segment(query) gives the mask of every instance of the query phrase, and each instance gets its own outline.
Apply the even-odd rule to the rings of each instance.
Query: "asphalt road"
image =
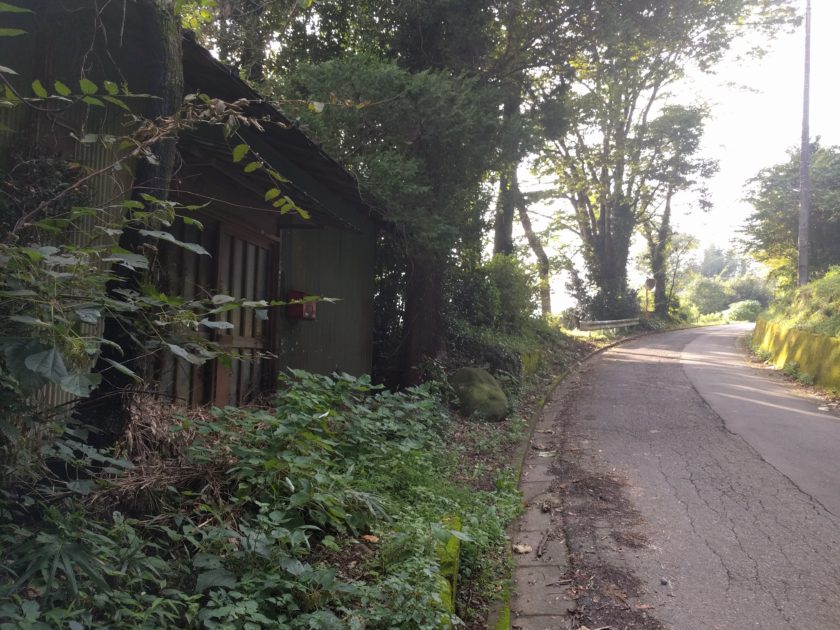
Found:
[[[620,481],[628,508],[608,522],[588,526],[569,508],[567,530],[570,551],[593,567],[593,557],[640,580],[628,607],[651,616],[650,628],[658,624],[678,630],[747,629],[840,629],[840,420],[818,400],[806,397],[774,375],[748,364],[735,342],[748,331],[745,327],[725,326],[653,335],[616,347],[585,364],[561,401],[568,465]]]

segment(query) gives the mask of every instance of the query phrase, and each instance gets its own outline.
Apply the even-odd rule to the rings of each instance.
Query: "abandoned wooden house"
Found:
[[[317,294],[338,300],[263,310],[234,310],[226,315],[233,328],[214,330],[212,335],[236,357],[227,367],[217,360],[198,366],[170,356],[157,365],[155,379],[162,395],[192,404],[239,404],[273,388],[279,371],[289,367],[324,373],[338,370],[358,375],[371,370],[375,249],[382,215],[363,195],[355,178],[206,50],[184,34],[182,41],[184,94],[199,92],[227,102],[248,99],[244,114],[261,120],[264,131],[242,126],[239,135],[263,161],[289,181],[282,184],[283,193],[308,214],[307,219],[294,212],[282,214],[265,199],[265,174],[246,172],[231,159],[231,144],[218,126],[205,126],[179,133],[177,159],[169,190],[169,198],[185,204],[204,206],[194,213],[203,229],[180,222],[171,228],[176,238],[201,244],[211,256],[201,256],[179,248],[162,248],[159,262],[160,289],[185,296],[224,294],[251,300],[286,300]],[[62,3],[32,2],[36,10],[23,25],[28,36],[0,40],[0,65],[14,67],[13,85],[27,94],[34,79],[52,87],[57,79],[67,85],[79,85],[80,75],[100,84],[105,80],[128,84],[135,93],[155,94],[154,56],[143,27],[143,16],[135,3],[120,3],[99,9],[89,0],[68,0]],[[61,156],[95,170],[113,158],[112,149],[101,143],[78,143],[85,132],[112,133],[122,125],[125,114],[118,107],[78,105],[50,113],[22,107],[0,111],[0,121],[10,132],[0,135],[0,160],[7,169],[12,156],[38,151]],[[132,166],[92,180],[94,201],[104,205],[129,197],[134,184]]]
[[[228,315],[235,328],[219,331],[219,340],[242,358],[228,369],[218,363],[196,367],[177,360],[160,377],[173,396],[193,402],[237,403],[271,386],[282,366],[318,372],[344,371],[357,374],[370,372],[372,357],[374,259],[378,213],[361,197],[358,182],[270,105],[260,102],[259,96],[204,49],[186,38],[183,44],[185,88],[188,93],[200,92],[231,103],[243,97],[255,102],[249,114],[265,119],[263,132],[241,128],[240,133],[259,156],[289,180],[286,192],[310,217],[304,218],[293,212],[282,215],[264,199],[266,178],[244,173],[241,165],[231,163],[230,149],[219,127],[206,127],[181,136],[179,144],[182,163],[173,182],[172,198],[187,204],[208,204],[195,215],[204,225],[203,231],[181,224],[179,237],[201,243],[211,254],[211,259],[171,247],[162,268],[169,274],[165,281],[171,290],[188,297],[202,290],[255,300],[295,299],[309,294],[339,299],[334,303],[313,303],[269,310],[267,320],[261,319],[261,310],[234,310]],[[276,354],[277,359],[251,360],[258,353]]]

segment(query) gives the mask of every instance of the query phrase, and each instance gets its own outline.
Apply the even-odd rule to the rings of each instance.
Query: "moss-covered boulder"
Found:
[[[465,367],[456,371],[450,381],[458,396],[461,412],[468,416],[475,415],[487,421],[496,422],[503,420],[509,411],[509,404],[506,396],[498,382],[488,371],[480,368]]]

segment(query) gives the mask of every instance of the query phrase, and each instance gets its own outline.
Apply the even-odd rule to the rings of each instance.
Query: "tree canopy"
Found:
[[[555,178],[558,194],[568,201],[571,209],[568,224],[578,233],[592,291],[592,308],[599,317],[628,315],[637,309],[634,293],[627,285],[627,261],[632,236],[654,201],[658,183],[666,188],[686,185],[676,174],[677,162],[670,161],[670,176],[663,178],[665,162],[651,158],[650,149],[677,110],[667,109],[672,99],[669,89],[683,76],[690,65],[707,70],[720,60],[746,20],[754,20],[757,26],[772,29],[787,12],[784,2],[755,2],[739,0],[655,1],[617,2],[597,1],[581,17],[581,29],[585,33],[580,50],[569,60],[575,72],[571,88],[563,96],[570,123],[566,132],[546,140],[541,159],[542,173]],[[685,160],[685,146],[672,152],[673,160]],[[686,161],[677,169],[682,172],[689,166]]]
[[[788,161],[761,170],[750,182],[747,199],[754,208],[743,229],[743,239],[747,251],[759,261],[767,265],[782,287],[795,287],[797,275],[798,212],[800,177],[799,149],[789,151]],[[834,146],[823,147],[816,142],[812,148],[811,169],[810,271],[812,279],[824,275],[831,266],[840,264],[840,194],[840,147]]]

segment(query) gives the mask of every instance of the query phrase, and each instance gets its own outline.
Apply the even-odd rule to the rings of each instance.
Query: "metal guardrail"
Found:
[[[580,321],[578,326],[579,330],[586,331],[612,329],[638,325],[640,322],[639,318],[631,318],[633,319],[610,320],[594,321],[596,320],[584,321]]]

